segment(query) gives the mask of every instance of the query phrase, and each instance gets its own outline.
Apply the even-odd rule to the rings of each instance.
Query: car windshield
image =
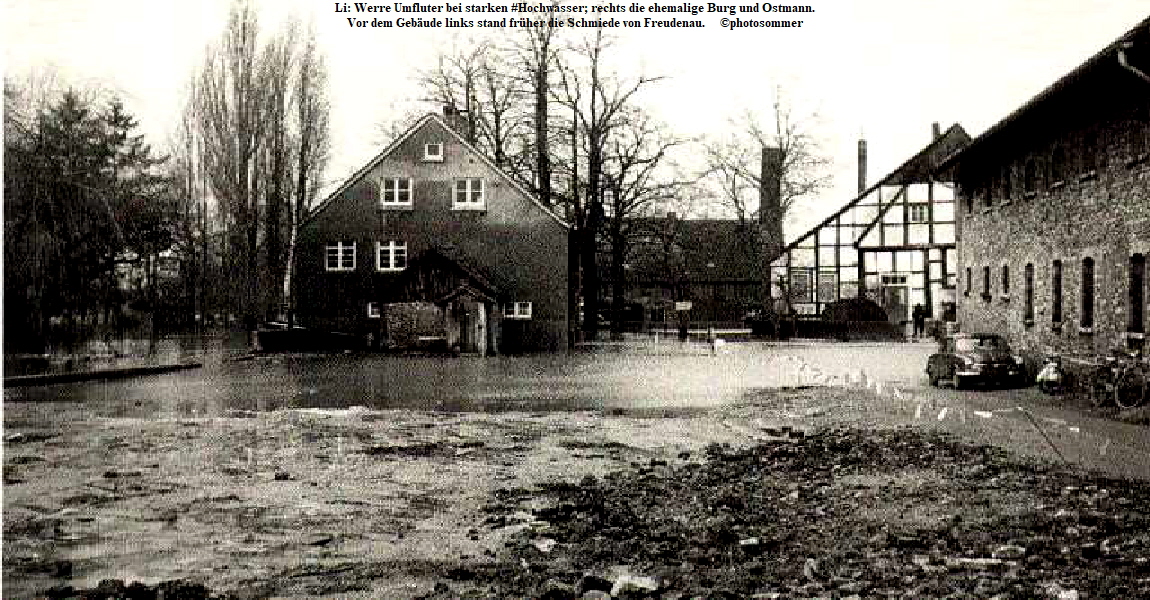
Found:
[[[961,352],[977,351],[996,350],[1002,350],[1006,349],[1006,344],[1002,339],[996,336],[988,336],[984,337],[979,337],[959,338],[955,340],[956,344],[956,351]]]

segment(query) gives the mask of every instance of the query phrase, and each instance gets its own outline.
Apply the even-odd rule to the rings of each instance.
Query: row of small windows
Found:
[[[514,319],[527,320],[532,318],[532,302],[525,302],[517,301],[503,304],[501,311],[503,317],[509,319]],[[367,302],[367,316],[374,319],[381,318],[382,314],[381,303],[377,302]]]
[[[1146,259],[1144,254],[1135,254],[1129,259],[1128,306],[1130,311],[1127,332],[1145,333],[1145,307]],[[1095,262],[1091,256],[1082,259],[1079,266],[1080,278],[1079,326],[1082,333],[1092,333],[1095,320],[1095,291],[1096,287]],[[1055,259],[1051,264],[1051,323],[1056,328],[1060,327],[1063,320],[1063,262]],[[1024,268],[1024,294],[1023,315],[1025,326],[1034,325],[1035,266],[1029,262]],[[991,301],[992,267],[984,266],[981,273],[982,299],[987,302]],[[1003,300],[1010,300],[1010,266],[1003,265],[1000,272],[1001,292]],[[972,267],[966,267],[966,284],[965,295],[969,296],[973,287],[974,276]]]
[[[452,203],[452,208],[458,210],[473,210],[485,208],[485,181],[481,178],[459,178],[454,181]],[[384,208],[409,208],[413,206],[414,199],[412,178],[383,178],[380,182],[380,206]]]
[[[375,242],[376,270],[383,272],[394,272],[406,269],[408,256],[406,242],[400,241]],[[325,248],[325,271],[354,271],[356,267],[356,241],[340,241],[327,244]]]
[[[1068,143],[1060,142],[1053,146],[1046,157],[1030,156],[1021,165],[1009,164],[1003,165],[997,173],[990,174],[974,184],[964,199],[967,211],[974,209],[977,198],[983,206],[993,206],[995,200],[1008,202],[1018,193],[1027,198],[1034,196],[1044,182],[1049,189],[1058,188],[1072,177],[1088,178],[1096,175],[1098,169],[1105,166],[1106,146],[1096,131],[1091,130],[1079,134]],[[1131,121],[1128,131],[1127,146],[1131,161],[1145,160],[1150,146],[1150,131],[1142,120]],[[1073,157],[1066,149],[1073,145]]]

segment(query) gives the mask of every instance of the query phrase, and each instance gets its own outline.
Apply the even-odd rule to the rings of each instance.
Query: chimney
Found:
[[[760,222],[762,226],[762,258],[760,262],[760,278],[762,307],[769,310],[773,307],[771,273],[771,264],[781,253],[784,247],[781,179],[783,175],[783,152],[781,148],[763,147],[761,156],[760,191]]]
[[[932,141],[937,140],[942,137],[942,133],[940,125],[938,122],[932,122]]]
[[[766,249],[769,257],[773,259],[773,255],[768,253],[781,249],[783,243],[781,195],[781,185],[783,153],[780,148],[763,147],[762,151],[761,166],[760,219],[764,226]]]
[[[857,167],[858,191],[860,195],[865,191],[867,186],[866,182],[867,178],[867,145],[865,139],[859,139],[858,143],[857,158],[858,163]]]
[[[443,109],[443,114],[448,126],[470,143],[475,144],[474,133],[470,128],[466,114],[462,112],[452,104],[444,104]]]

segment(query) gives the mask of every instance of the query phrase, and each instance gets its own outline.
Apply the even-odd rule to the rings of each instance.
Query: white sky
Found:
[[[818,110],[826,151],[835,162],[835,186],[787,227],[790,238],[854,197],[856,140],[863,133],[869,146],[869,182],[887,173],[929,142],[931,122],[938,121],[945,128],[957,121],[974,137],[1145,18],[1150,5],[1144,0],[806,0],[816,8],[800,29],[721,29],[717,20],[726,14],[701,14],[708,27],[703,30],[620,29],[618,64],[668,78],[649,88],[640,99],[685,137],[725,131],[728,119],[747,109],[768,109],[777,84],[801,106]],[[75,82],[95,81],[120,92],[156,148],[162,146],[180,108],[183,86],[206,47],[224,28],[229,0],[5,0],[2,18],[6,77],[51,64]],[[334,157],[328,176],[338,179],[360,167],[382,147],[376,125],[401,116],[418,96],[412,74],[431,65],[438,49],[451,43],[455,29],[351,29],[329,0],[255,0],[267,31],[290,11],[315,19],[331,71]],[[681,0],[658,0],[662,4],[682,4]]]

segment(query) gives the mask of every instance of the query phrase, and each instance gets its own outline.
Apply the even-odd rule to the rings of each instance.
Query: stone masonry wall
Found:
[[[1032,362],[1051,351],[1072,355],[1100,353],[1127,344],[1130,309],[1130,267],[1133,254],[1150,255],[1150,161],[1132,136],[1145,134],[1145,123],[1132,123],[1127,119],[1111,119],[1062,137],[1069,140],[1098,139],[1100,151],[1097,167],[1093,173],[1074,167],[1079,148],[1069,146],[1066,153],[1071,165],[1062,183],[1053,182],[1048,169],[1041,174],[1035,194],[1024,194],[1020,176],[1025,159],[1049,157],[1049,147],[1040,145],[1010,162],[1015,177],[1009,202],[997,197],[991,206],[986,206],[980,190],[965,186],[960,207],[962,217],[960,225],[958,295],[960,328],[965,331],[987,331],[1007,334],[1013,346]],[[1082,329],[1082,262],[1088,257],[1094,260],[1094,327]],[[1062,323],[1053,323],[1053,261],[1062,260]],[[1025,265],[1034,264],[1033,322],[1025,320]],[[989,296],[983,296],[983,267],[991,270]],[[1009,293],[1003,294],[1003,265],[1009,268]],[[967,208],[966,197],[975,194],[973,210]],[[1150,299],[1150,289],[1144,280],[1143,298]],[[1150,327],[1150,312],[1142,320]],[[969,266],[972,281],[965,278]]]

